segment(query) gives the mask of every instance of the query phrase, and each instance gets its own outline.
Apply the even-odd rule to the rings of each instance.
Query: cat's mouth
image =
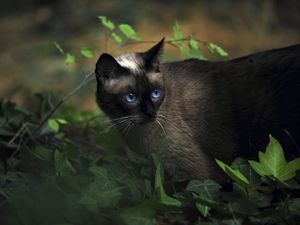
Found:
[[[139,118],[132,120],[133,123],[140,124],[145,124],[155,122],[156,118],[156,114],[150,115],[143,115],[145,114],[141,115],[140,114]]]

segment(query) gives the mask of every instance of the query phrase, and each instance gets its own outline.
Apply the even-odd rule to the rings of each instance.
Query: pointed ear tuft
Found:
[[[119,64],[114,58],[114,57],[109,54],[105,53],[103,53],[99,58],[96,64],[95,72],[97,80],[102,79],[106,79],[112,76],[118,75],[122,70],[122,68]]]
[[[163,53],[164,41],[165,38],[163,38],[163,39],[150,49],[142,54],[143,57],[145,61],[145,65],[149,68],[151,68],[157,70],[158,70],[160,62],[160,58]]]

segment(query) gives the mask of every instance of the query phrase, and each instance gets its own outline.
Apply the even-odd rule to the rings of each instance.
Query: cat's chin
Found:
[[[154,123],[156,119],[156,117],[150,117],[152,118],[147,117],[143,117],[137,120],[134,120],[133,122],[140,125],[144,125],[152,123]]]

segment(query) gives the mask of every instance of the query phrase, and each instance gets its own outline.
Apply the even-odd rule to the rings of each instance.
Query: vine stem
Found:
[[[111,51],[112,52],[114,52],[119,49],[127,46],[140,44],[144,44],[157,43],[157,41],[138,41],[136,42],[129,42],[123,43],[118,46]],[[173,43],[176,42],[183,41],[187,41],[190,40],[190,37],[186,37],[178,39],[170,40],[165,41],[165,43],[170,45],[174,47],[177,47],[177,45]],[[193,39],[195,40],[203,44],[203,45],[207,45],[209,42],[197,39]]]

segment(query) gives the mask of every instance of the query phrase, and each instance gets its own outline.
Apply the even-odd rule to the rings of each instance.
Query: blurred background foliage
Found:
[[[94,65],[99,55],[105,51],[117,55],[130,51],[144,51],[154,43],[139,43],[118,48],[113,41],[107,41],[108,32],[96,16],[105,16],[117,24],[124,23],[132,25],[137,32],[142,41],[159,41],[163,37],[173,37],[173,24],[177,20],[184,35],[192,34],[194,39],[215,43],[224,48],[231,58],[258,51],[300,43],[300,1],[258,0],[247,1],[219,0],[202,1],[130,0],[117,1],[75,0],[71,1],[63,0],[12,0],[0,2],[0,161],[0,223],[29,225],[36,224],[54,224],[58,225],[77,224],[171,224],[212,224],[252,224],[295,224],[299,219],[299,198],[291,198],[276,192],[279,184],[285,184],[284,188],[299,188],[299,184],[273,179],[269,186],[263,185],[247,163],[237,159],[232,167],[222,164],[229,172],[234,181],[232,192],[221,192],[219,184],[211,181],[203,182],[192,180],[183,192],[176,192],[175,184],[164,178],[159,158],[153,156],[155,167],[151,162],[132,153],[125,156],[124,146],[114,130],[110,130],[102,112],[97,109],[94,96],[95,82],[85,86],[49,119],[49,112],[61,98],[75,88],[90,71],[94,70]],[[166,45],[164,61],[183,59],[178,50],[171,45]],[[77,59],[76,63],[66,65],[64,56],[68,53],[75,55]],[[95,53],[92,58],[84,57],[81,50],[85,48],[93,49]],[[1,98],[18,103],[26,103],[24,107]],[[287,161],[281,160],[287,169]],[[263,166],[256,161],[251,164]],[[66,54],[61,54],[60,45]]]
[[[205,41],[210,41],[223,47],[229,54],[231,58],[267,49],[289,45],[300,42],[300,1],[296,0],[283,1],[277,0],[237,0],[198,0],[180,1],[154,0],[150,1],[118,0],[105,1],[101,0],[59,0],[11,0],[0,2],[0,97],[21,103],[30,101],[32,93],[41,92],[51,93],[59,98],[67,93],[80,82],[84,75],[94,69],[94,65],[97,58],[103,51],[110,51],[115,47],[112,41],[104,44],[106,31],[96,16],[103,15],[117,23],[127,23],[133,26],[143,41],[158,41],[164,36],[169,38],[172,34],[172,26],[176,19],[180,24],[184,34],[192,34],[195,38]],[[82,109],[96,109],[94,98],[94,84],[90,84],[79,93],[71,98],[71,103]],[[54,46],[53,42],[58,42],[67,51],[79,57],[78,63],[70,65],[65,64],[62,56]],[[129,51],[141,51],[148,48],[153,44],[139,44],[124,47],[113,52],[114,56]],[[171,46],[167,46],[164,60],[178,59],[178,51]],[[81,48],[91,48],[95,50],[95,56],[89,60],[79,55]]]

